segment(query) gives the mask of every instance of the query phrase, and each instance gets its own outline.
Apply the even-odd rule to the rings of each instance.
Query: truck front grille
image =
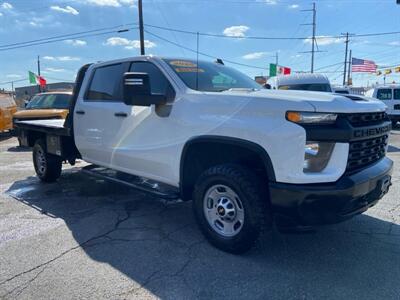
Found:
[[[373,113],[362,113],[346,114],[346,116],[349,122],[355,127],[366,126],[378,124],[382,122],[383,121],[388,120],[387,114],[384,112],[375,112]]]
[[[380,160],[385,156],[388,139],[388,135],[384,135],[379,137],[375,138],[358,141],[350,142],[349,145],[349,154],[346,172],[353,173],[371,164]]]

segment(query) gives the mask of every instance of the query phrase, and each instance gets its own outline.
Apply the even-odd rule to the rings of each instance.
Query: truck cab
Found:
[[[288,90],[298,90],[311,91],[328,92],[332,92],[332,88],[330,84],[329,79],[325,76],[321,74],[299,73],[300,74],[285,75],[281,75],[270,78],[267,83],[270,85],[271,89]]]
[[[385,113],[385,105],[378,100],[360,97],[350,98],[331,93],[291,90],[266,90],[250,78],[220,61],[215,62],[186,59],[143,56],[87,65],[79,71],[69,114],[65,122],[61,120],[21,121],[15,124],[23,133],[25,143],[33,147],[33,160],[37,176],[44,181],[55,181],[61,176],[61,160],[67,160],[72,164],[79,158],[93,164],[87,171],[102,177],[115,171],[115,181],[122,182],[165,198],[178,198],[184,201],[192,200],[194,215],[204,236],[218,248],[233,253],[243,253],[252,247],[262,231],[271,229],[273,224],[305,228],[344,221],[367,210],[387,193],[391,184],[392,161],[386,157],[390,122]]]
[[[387,107],[387,113],[389,117],[392,121],[392,125],[395,126],[400,119],[400,85],[391,85],[379,86],[369,90],[366,92],[366,96],[372,97],[378,99],[384,103]]]

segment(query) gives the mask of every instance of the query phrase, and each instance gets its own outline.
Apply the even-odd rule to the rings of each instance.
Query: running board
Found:
[[[110,169],[102,167],[95,165],[88,165],[90,166],[83,167],[82,171],[87,174],[95,177],[125,185],[141,191],[149,193],[153,195],[164,199],[171,200],[179,199],[179,190],[172,186],[141,177]]]

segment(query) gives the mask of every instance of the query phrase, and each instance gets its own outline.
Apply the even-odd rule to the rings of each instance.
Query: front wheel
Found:
[[[236,254],[244,253],[250,249],[256,242],[262,230],[267,227],[271,228],[271,220],[266,189],[254,173],[249,170],[238,165],[226,164],[210,168],[203,173],[198,180],[195,186],[193,198],[193,207],[197,222],[201,230],[209,242],[218,248],[224,251]]]
[[[62,160],[60,157],[47,153],[46,150],[45,144],[43,140],[37,140],[33,148],[33,160],[35,171],[39,179],[45,182],[54,182],[60,177],[62,168]]]
[[[395,128],[397,124],[398,121],[396,120],[392,120],[392,128]]]

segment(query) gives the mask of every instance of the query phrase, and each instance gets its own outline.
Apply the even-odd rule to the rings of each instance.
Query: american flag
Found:
[[[352,58],[352,72],[369,72],[373,73],[376,72],[377,66],[374,61],[361,59],[356,58]]]

